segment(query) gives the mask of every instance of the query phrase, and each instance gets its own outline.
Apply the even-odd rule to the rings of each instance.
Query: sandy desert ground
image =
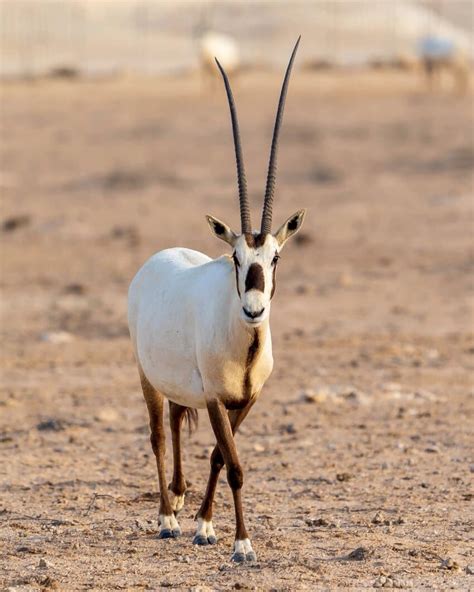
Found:
[[[2,364],[0,414],[0,585],[10,590],[54,589],[67,590],[302,590],[385,587],[465,590],[474,586],[472,421],[474,390],[473,286],[472,95],[460,97],[445,91],[427,95],[416,78],[402,73],[296,73],[292,82],[282,140],[275,219],[277,224],[301,206],[310,210],[303,231],[283,253],[272,314],[275,370],[260,400],[238,433],[238,444],[245,471],[245,513],[259,561],[238,566],[229,562],[234,524],[231,496],[224,477],[219,481],[214,520],[219,541],[215,547],[193,547],[194,517],[204,489],[213,437],[204,412],[197,432],[185,440],[185,469],[190,488],[181,518],[182,539],[158,541],[155,465],[148,438],[147,418],[126,327],[126,288],[137,269],[154,251],[178,244],[219,256],[226,248],[209,234],[203,214],[209,212],[239,227],[231,131],[223,89],[203,90],[195,79],[18,82],[2,86],[1,223]],[[280,75],[254,73],[243,76],[236,88],[255,222],[259,210]]]

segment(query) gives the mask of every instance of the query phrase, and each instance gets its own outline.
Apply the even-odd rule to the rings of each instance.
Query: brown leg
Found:
[[[149,414],[151,435],[150,438],[152,447],[156,460],[160,492],[160,504],[159,513],[160,531],[159,538],[164,538],[177,537],[181,532],[178,524],[174,516],[170,502],[166,485],[165,462],[165,436],[163,422],[163,404],[164,398],[162,394],[154,389],[146,377],[141,369],[139,369],[141,383],[144,396],[147,406]]]
[[[170,413],[169,415],[172,439],[173,455],[173,477],[168,489],[174,494],[174,499],[170,502],[175,515],[181,510],[184,504],[184,496],[186,488],[186,483],[184,477],[182,468],[181,447],[181,428],[184,417],[186,411],[186,407],[177,404],[170,401],[169,406]]]
[[[212,513],[214,496],[220,472],[224,465],[224,461],[218,445],[216,445],[211,455],[210,463],[211,467],[205,494],[200,508],[196,517],[208,522],[212,521]],[[232,410],[228,412],[229,420],[231,425],[232,433],[235,434],[241,424],[248,414],[255,401],[251,401],[245,408],[237,410]],[[208,543],[212,544],[216,542],[215,536],[211,542],[202,536],[196,535],[194,543],[204,545]]]
[[[241,490],[243,483],[243,474],[233,436],[233,428],[228,414],[223,403],[219,401],[210,401],[208,405],[208,411],[212,427],[216,437],[219,450],[218,454],[213,453],[215,470],[211,469],[211,474],[205,500],[213,496],[215,489],[214,479],[216,481],[215,472],[223,464],[219,462],[222,458],[227,468],[227,479],[233,494],[236,520],[236,530],[234,550],[232,557],[233,561],[255,560],[256,558],[250,543],[244,522],[241,497]],[[234,420],[236,426],[238,420]],[[211,467],[213,462],[211,458]]]

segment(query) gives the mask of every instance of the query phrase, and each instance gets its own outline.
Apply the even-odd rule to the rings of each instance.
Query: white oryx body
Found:
[[[233,436],[254,404],[272,370],[273,362],[269,318],[280,252],[287,240],[300,229],[305,212],[299,209],[276,232],[272,232],[272,209],[275,183],[278,140],[289,79],[299,40],[292,53],[281,90],[273,136],[260,231],[252,231],[248,196],[236,109],[228,77],[218,61],[218,66],[224,79],[231,116],[237,167],[241,224],[241,234],[236,234],[223,222],[208,215],[207,220],[214,235],[232,247],[233,253],[214,260],[201,253],[183,248],[167,249],[152,256],[139,271],[130,285],[128,316],[130,333],[136,357],[143,392],[150,418],[151,443],[156,460],[160,491],[159,538],[174,538],[182,534],[176,516],[183,506],[186,487],[182,465],[180,432],[183,420],[196,421],[197,408],[206,408],[217,442],[210,459],[210,472],[205,495],[197,515],[198,525],[193,542],[199,545],[215,544],[217,540],[212,523],[213,500],[221,469],[225,466],[234,501],[236,528],[232,559],[239,562],[256,560],[244,522],[241,492],[243,483],[243,472]],[[173,452],[173,478],[168,487],[165,466],[165,438],[163,422],[164,399],[168,400]]]
[[[156,390],[166,394],[167,398],[180,405],[193,408],[206,408],[206,400],[219,396],[237,403],[244,398],[243,385],[246,372],[247,353],[257,329],[242,318],[242,305],[236,289],[236,275],[232,258],[226,255],[214,260],[199,252],[182,248],[163,250],[150,258],[135,276],[129,291],[129,326],[136,357],[146,377]],[[250,373],[250,396],[258,393],[271,372],[273,364],[270,329],[267,316],[257,325],[259,333],[259,351]],[[266,293],[246,293],[247,301],[262,308],[260,302],[270,300],[271,275]]]

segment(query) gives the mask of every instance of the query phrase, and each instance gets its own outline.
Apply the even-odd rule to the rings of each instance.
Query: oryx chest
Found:
[[[273,361],[271,343],[269,339],[262,343],[260,333],[255,330],[255,335],[248,346],[242,349],[239,355],[230,356],[218,351],[213,352],[205,361],[203,369],[203,382],[206,393],[211,396],[216,396],[223,401],[227,408],[231,409],[243,407],[260,392],[264,384],[270,375],[273,367]]]

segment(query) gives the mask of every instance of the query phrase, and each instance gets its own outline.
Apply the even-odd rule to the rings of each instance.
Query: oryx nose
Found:
[[[263,313],[265,309],[263,307],[261,310],[254,312],[252,312],[243,307],[243,310],[246,316],[252,319],[254,319],[261,316]]]

